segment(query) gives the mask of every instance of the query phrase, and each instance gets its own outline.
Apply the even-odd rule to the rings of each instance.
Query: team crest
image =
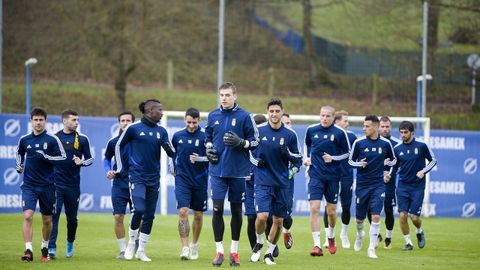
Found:
[[[188,144],[192,144],[192,140],[188,140]]]
[[[280,139],[280,143],[279,141],[280,145],[284,145],[284,139],[282,136]]]
[[[153,136],[153,132],[149,132],[149,135],[152,136]]]
[[[334,134],[331,134],[330,139],[330,141],[334,141]]]
[[[47,150],[48,146],[48,143],[46,142],[44,142],[43,147],[44,150]]]
[[[382,154],[382,148],[381,147],[378,149],[378,153],[381,154]]]
[[[418,155],[418,148],[415,148],[414,151],[415,155]]]
[[[233,118],[231,124],[232,126],[236,126],[236,118]]]
[[[199,139],[196,139],[195,144],[196,147],[200,146],[199,145]]]
[[[157,139],[160,139],[160,134],[157,130],[156,137],[157,135]]]
[[[39,148],[40,147],[39,144],[35,144],[35,148]]]

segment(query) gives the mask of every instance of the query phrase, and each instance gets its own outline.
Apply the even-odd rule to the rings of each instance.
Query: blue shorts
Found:
[[[386,188],[385,194],[384,207],[385,208],[389,208],[393,209],[393,207],[397,205],[395,190],[396,189],[391,190],[393,189]]]
[[[255,185],[254,189],[255,191],[255,207],[257,213],[270,213],[274,216],[283,218],[287,217],[287,208],[288,202],[289,192],[288,188],[284,188],[268,186],[260,185]]]
[[[367,215],[368,209],[372,209],[371,210],[372,215],[380,215],[382,211],[384,203],[385,189],[383,184],[377,186],[357,187],[356,190],[356,218],[360,220],[365,219]]]
[[[113,209],[113,213],[114,215],[121,214],[126,214],[126,208],[128,204],[130,211],[132,210],[132,206],[131,202],[130,193],[128,186],[125,188],[118,186],[112,186],[111,189],[111,197]]]
[[[291,216],[293,208],[294,196],[294,180],[293,178],[289,180],[289,185],[287,189],[287,216]]]
[[[39,203],[40,209],[40,213],[43,215],[50,216],[54,214],[56,209],[56,198],[55,185],[53,184],[45,186],[40,187],[30,186],[24,184],[21,186],[22,194],[22,199],[23,211],[30,210],[36,211],[37,200]]]
[[[322,200],[324,195],[327,203],[337,204],[338,199],[339,185],[339,180],[322,180],[314,178],[311,178],[308,184],[308,200]]]
[[[340,200],[342,208],[343,209],[349,209],[351,208],[353,188],[353,178],[349,177],[350,178],[341,178],[340,183]]]
[[[195,211],[201,211],[203,212],[207,210],[207,201],[208,197],[207,192],[207,187],[201,188],[191,188],[184,185],[175,185],[175,194],[177,202],[177,209],[181,208],[186,207]]]
[[[245,183],[246,188],[245,189],[245,198],[244,202],[245,210],[245,215],[256,215],[255,205],[254,200],[254,180],[252,175],[251,180],[246,180]]]
[[[228,191],[228,200],[232,203],[242,203],[244,199],[245,193],[245,178],[228,178],[212,176],[210,178],[211,183],[212,195],[212,200],[224,200]]]
[[[420,216],[422,208],[424,197],[424,187],[422,186],[407,187],[400,185],[397,188],[398,212],[407,212],[414,215]]]

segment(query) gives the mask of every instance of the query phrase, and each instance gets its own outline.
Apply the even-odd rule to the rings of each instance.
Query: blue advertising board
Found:
[[[430,146],[439,163],[431,173],[429,216],[476,218],[480,217],[480,212],[476,212],[476,206],[480,204],[480,172],[478,168],[478,161],[480,157],[480,132],[455,131],[443,130],[432,130],[430,136]],[[80,212],[103,212],[108,213],[112,211],[112,207],[110,195],[111,182],[106,179],[102,163],[103,154],[108,140],[118,133],[118,124],[116,118],[110,117],[91,117],[81,116],[79,131],[89,137],[95,160],[94,165],[81,169],[81,183]],[[20,212],[22,204],[20,186],[22,182],[22,176],[15,171],[15,164],[16,150],[19,138],[23,135],[31,132],[29,117],[25,115],[11,114],[0,114],[0,176],[3,175],[3,181],[0,181],[0,213]],[[293,215],[309,215],[309,205],[306,188],[305,169],[303,168],[295,177],[295,189]],[[167,182],[167,214],[177,214],[174,192],[174,180],[172,175],[167,175],[166,179],[160,179]],[[47,131],[53,133],[64,127],[59,116],[48,116]],[[174,132],[184,127],[183,120],[169,120],[167,129],[171,138]],[[296,125],[294,126],[302,145],[305,133],[308,125]],[[361,135],[361,128],[351,128],[356,133]],[[393,132],[394,137],[399,132]],[[212,209],[210,200],[209,209]]]

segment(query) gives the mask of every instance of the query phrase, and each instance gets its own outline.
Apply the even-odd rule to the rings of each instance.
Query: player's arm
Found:
[[[115,146],[115,160],[117,164],[117,169],[115,173],[118,174],[122,174],[126,164],[122,164],[125,162],[122,159],[122,157],[121,150],[125,148],[127,145],[132,139],[134,135],[134,129],[130,127],[132,127],[132,125],[128,125],[127,127],[121,135]]]
[[[162,129],[162,138],[164,138],[164,141],[161,146],[170,158],[175,159],[176,152],[174,148],[170,142],[168,138],[168,134],[166,130],[164,129]]]
[[[310,156],[311,150],[311,143],[310,132],[310,128],[307,128],[307,129],[304,142],[304,160],[303,164],[306,166],[312,165],[311,164],[311,160]]]
[[[46,161],[54,165],[66,159],[66,153],[60,140],[56,135],[49,135],[53,138],[54,142],[49,143],[50,155],[46,153],[42,150],[37,150],[36,152],[40,154]]]
[[[424,168],[417,173],[417,178],[418,176],[421,180],[424,176],[424,175],[428,173],[436,166],[437,162],[437,161],[433,153],[430,148],[427,144],[424,144],[423,150],[424,154],[424,159],[427,159],[429,162]]]
[[[80,160],[79,164],[76,165],[87,167],[86,166],[92,165],[94,161],[93,153],[91,152],[90,143],[88,137],[84,136],[82,136],[83,140],[82,141],[82,153],[83,159]]]
[[[367,163],[365,158],[359,161],[357,161],[359,157],[358,142],[358,140],[356,140],[353,145],[352,147],[352,151],[350,153],[348,162],[350,166],[355,167],[362,168],[366,167]]]
[[[22,173],[24,170],[24,165],[26,149],[24,148],[22,143],[22,139],[20,139],[18,143],[16,157],[16,170],[18,173]]]
[[[223,139],[225,146],[234,147],[240,147],[244,149],[253,150],[258,146],[259,139],[258,138],[258,130],[254,122],[252,114],[248,116],[245,120],[243,124],[243,132],[246,136],[244,139],[233,131],[229,131],[224,134]]]
[[[112,142],[110,140],[107,144],[103,160],[103,163],[104,169],[106,173],[106,177],[109,179],[113,179],[115,176],[115,172],[116,171],[112,170],[112,166],[111,162],[113,157],[114,157],[114,144],[110,143]]]
[[[397,160],[397,159],[394,152],[393,148],[389,140],[388,143],[386,156],[388,158],[384,161],[384,165],[387,166],[392,167],[396,164]]]
[[[337,146],[339,149],[339,154],[337,155],[331,155],[331,159],[337,161],[339,161],[350,158],[349,157],[349,153],[351,148],[349,138],[348,140],[348,136],[345,130],[342,129],[340,133],[339,131],[340,137],[341,138],[338,138]]]
[[[261,157],[257,157],[251,152],[253,151],[249,151],[249,159],[251,163],[255,166],[259,168],[261,168],[265,167],[266,163],[265,163],[264,159],[260,158]]]
[[[297,170],[301,167],[302,163],[302,156],[300,152],[300,148],[297,136],[294,134],[288,145],[283,145],[281,148],[281,152],[283,156],[287,157],[287,158],[292,165],[297,168]]]

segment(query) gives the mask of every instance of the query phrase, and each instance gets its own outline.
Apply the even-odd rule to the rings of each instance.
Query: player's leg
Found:
[[[52,216],[55,211],[56,197],[55,186],[51,185],[46,187],[43,187],[39,193],[39,201],[40,211],[42,215],[42,221],[43,225],[42,230],[42,238],[41,251],[42,255],[40,260],[43,262],[49,261],[50,258],[48,249],[49,241],[52,230]]]
[[[129,226],[129,241],[127,247],[125,251],[125,259],[131,260],[135,254],[136,245],[135,243],[139,236],[139,230],[146,207],[146,188],[144,184],[140,183],[129,183],[130,195],[132,203],[132,214]]]
[[[249,260],[253,262],[258,262],[261,256],[261,251],[265,243],[267,222],[271,208],[272,197],[271,194],[271,188],[267,186],[257,185],[255,187],[255,208],[257,211],[257,215],[255,224],[256,232],[256,244],[252,250],[252,254]]]
[[[212,226],[216,248],[216,254],[212,262],[213,266],[220,266],[224,260],[224,256],[223,237],[225,226],[223,217],[224,207],[224,201],[228,188],[228,186],[224,178],[216,177],[211,175],[210,179],[212,194],[213,207],[212,218]]]
[[[243,222],[242,207],[245,191],[245,178],[231,178],[228,180],[229,190],[228,195],[228,199],[230,202],[231,214],[232,216],[230,225],[231,229],[231,238],[232,240],[230,248],[230,266],[239,266],[240,264],[238,253],[238,248],[241,231],[242,224]]]
[[[394,215],[393,209],[396,204],[395,191],[394,189],[392,190],[387,189],[386,192],[384,206],[385,219],[386,233],[386,237],[384,243],[384,248],[387,249],[391,249],[391,241],[393,233],[393,229],[395,220]]]
[[[252,175],[251,179],[246,181],[245,198],[244,204],[245,208],[245,213],[244,213],[247,217],[247,233],[250,244],[252,251],[256,243],[255,225],[256,219],[256,214],[254,202],[254,182],[253,177]]]
[[[324,256],[321,248],[320,239],[320,218],[319,220],[321,201],[324,194],[324,187],[325,189],[324,181],[317,179],[311,178],[308,184],[308,198],[310,202],[310,223],[314,245],[312,250],[310,253],[311,256]]]
[[[36,207],[37,199],[38,198],[34,188],[23,185],[21,186],[22,194],[23,216],[22,231],[26,248],[24,253],[21,258],[24,261],[33,261],[33,245],[32,247],[33,231],[32,226],[33,222],[33,218]]]
[[[193,211],[192,232],[193,233],[192,238],[192,242],[189,247],[190,253],[189,255],[190,259],[195,260],[199,258],[198,249],[198,243],[200,235],[203,225],[203,214],[207,209],[207,202],[208,198],[207,191],[207,187],[203,188],[194,190],[194,194],[193,194],[191,207]]]
[[[64,194],[65,202],[64,200],[65,211],[67,223],[67,232],[66,253],[66,257],[69,258],[73,257],[74,253],[74,242],[76,238],[76,233],[78,225],[78,212],[80,192],[80,187],[70,188],[65,189]]]
[[[405,240],[406,244],[402,250],[407,251],[412,250],[413,248],[413,244],[410,237],[410,231],[408,221],[408,212],[410,208],[410,204],[411,204],[409,195],[407,190],[405,189],[401,186],[399,186],[396,191],[397,193],[397,197],[399,217],[399,222],[401,230]]]
[[[424,196],[424,189],[422,188],[420,189],[416,189],[411,192],[412,196],[412,201],[410,209],[410,211],[412,222],[416,228],[416,234],[418,242],[418,247],[423,249],[426,243],[424,232],[422,226],[422,221],[420,217]]]
[[[57,186],[55,189],[56,202],[55,211],[53,214],[52,221],[52,229],[51,234],[49,240],[49,247],[48,245],[49,253],[51,258],[54,259],[56,255],[56,244],[58,233],[58,226],[63,206],[64,206],[65,194],[64,190]]]
[[[115,186],[112,186],[111,194],[112,194],[111,198],[112,202],[114,219],[114,231],[116,236],[117,242],[120,252],[116,259],[124,259],[124,256],[126,248],[126,244],[124,223],[124,219],[126,212],[126,207],[131,204],[129,195],[130,196],[128,188],[123,188]]]
[[[148,242],[152,228],[155,215],[156,206],[157,204],[159,195],[158,186],[148,186],[146,188],[145,205],[146,203],[145,209],[142,220],[142,223],[139,236],[139,244],[138,249],[135,255],[136,258],[142,261],[148,262],[152,260],[146,256],[145,247]]]
[[[191,205],[193,193],[193,190],[186,186],[180,184],[180,182],[176,178],[175,194],[177,202],[178,216],[178,231],[180,239],[182,246],[182,250],[180,256],[181,260],[188,260],[190,251],[188,244],[190,228],[189,219],[189,212]]]
[[[342,209],[341,219],[342,221],[342,227],[341,231],[340,236],[342,243],[342,248],[350,248],[350,243],[348,237],[348,227],[350,222],[351,216],[350,210],[352,201],[352,194],[353,180],[343,178],[340,182],[340,197]]]
[[[338,201],[339,183],[339,179],[334,181],[327,181],[327,184],[325,192],[325,198],[327,202],[327,207],[326,205],[329,226],[328,227],[328,236],[327,234],[329,245],[329,253],[333,255],[336,253],[335,233],[336,219],[336,208]]]
[[[384,201],[385,187],[383,184],[377,187],[373,187],[370,191],[369,208],[371,212],[372,218],[369,235],[370,235],[370,241],[368,251],[368,257],[373,258],[378,258],[375,253],[375,249],[377,245],[377,241],[380,230],[380,215],[384,205]]]
[[[283,229],[284,243],[286,248],[289,249],[293,246],[293,239],[291,231],[291,228],[293,224],[292,212],[293,206],[294,186],[294,182],[292,178],[289,183],[288,193],[287,214],[283,221]]]
[[[357,233],[356,234],[356,238],[354,246],[354,251],[360,251],[362,246],[365,235],[364,228],[364,221],[367,216],[369,201],[369,196],[368,189],[363,187],[358,187],[357,185],[356,192],[356,229]]]

